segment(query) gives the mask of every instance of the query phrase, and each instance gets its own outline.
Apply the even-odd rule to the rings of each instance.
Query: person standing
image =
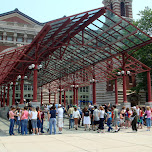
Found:
[[[144,110],[145,109],[141,108],[140,113],[140,121],[139,126],[140,124],[140,129],[142,129],[143,125],[143,120],[144,114]]]
[[[22,132],[20,131],[21,125],[21,110],[22,109],[18,108],[17,117],[18,115],[18,122],[17,120],[18,128],[18,134]]]
[[[90,118],[90,113],[88,109],[87,108],[86,106],[83,111],[83,117],[82,115],[83,119],[83,123],[85,127],[85,128],[84,132],[85,130],[86,132],[87,124],[90,132],[90,123],[91,125]]]
[[[22,114],[23,115],[24,129],[23,131],[22,134],[23,136],[25,131],[25,135],[27,135],[27,131],[28,119],[29,114],[27,110],[28,109],[25,105],[24,110]]]
[[[61,104],[59,104],[58,107],[58,113],[57,111],[58,120],[59,134],[62,134],[63,122],[63,114],[64,112],[62,106],[61,108]]]
[[[75,128],[77,131],[78,127],[78,121],[80,117],[80,114],[78,110],[77,111],[77,107],[74,107],[73,116],[75,124]]]
[[[137,121],[138,117],[137,113],[135,109],[133,109],[133,113],[131,117],[132,117],[132,123],[131,121],[132,129],[132,130],[137,132]]]
[[[50,134],[52,134],[52,125],[54,129],[54,134],[56,134],[56,113],[55,106],[53,106],[53,108],[52,106],[48,116],[49,126],[50,130]]]
[[[112,117],[111,109],[107,108],[107,125],[109,128],[108,127],[108,131],[109,133],[111,129],[112,132],[113,128],[111,127]]]
[[[99,120],[100,118],[99,123],[99,128],[98,132],[99,134],[101,129],[101,133],[104,133],[104,116],[105,112],[103,107],[101,106],[100,105],[99,116]]]
[[[14,118],[15,114],[14,111],[15,113],[15,108],[13,106],[9,112],[9,118],[10,122],[9,133],[10,135],[14,135]]]
[[[127,128],[128,127],[129,129],[130,125],[130,121],[131,111],[130,113],[129,108],[126,108],[125,117],[125,127]]]
[[[29,110],[29,119],[28,123],[29,127],[29,134],[32,134],[32,126],[31,119],[30,114],[31,116],[32,107],[30,105]]]
[[[21,135],[25,134],[24,133],[24,108],[22,108],[21,111],[21,119],[20,117],[21,121]]]
[[[30,115],[32,126],[33,131],[32,135],[35,135],[35,130],[36,132],[37,133],[38,133],[37,120],[37,113],[36,108],[33,107],[31,112]]]
[[[38,107],[36,107],[37,115],[37,123],[38,131],[37,135],[39,135],[41,131],[41,115],[40,108]]]
[[[70,106],[69,111],[68,109],[69,122],[69,129],[72,128],[74,128],[74,122],[73,113],[74,109],[73,106]]]
[[[41,111],[41,133],[44,133],[43,128],[43,124],[45,120],[45,116],[44,111]]]
[[[147,131],[150,131],[151,125],[151,109],[148,105],[146,108],[145,114],[147,115],[146,123],[147,127]]]
[[[93,119],[94,129],[95,132],[96,128],[98,128],[99,122],[99,109],[98,111],[97,106],[94,106],[95,110],[93,112]]]
[[[118,127],[118,123],[119,119],[118,110],[116,107],[116,105],[113,105],[114,113],[113,112],[114,115],[113,116],[114,120],[115,132],[117,132],[121,129],[119,128]]]

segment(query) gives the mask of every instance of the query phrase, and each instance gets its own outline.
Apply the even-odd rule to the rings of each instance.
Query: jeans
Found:
[[[111,123],[112,119],[108,118],[107,123],[108,128],[109,126],[108,131],[109,133],[110,131],[110,130],[114,129],[111,127]]]
[[[37,123],[38,130],[40,127],[41,129],[41,122],[38,118]]]
[[[143,117],[140,117],[140,124],[143,124]]]
[[[21,121],[19,120],[17,120],[18,128],[18,133],[20,133],[21,123]]]
[[[21,133],[23,136],[24,132],[24,120],[21,120]]]
[[[148,118],[146,120],[147,127],[151,127],[151,120],[152,119]]]
[[[27,129],[28,131],[27,127],[28,123],[28,119],[24,119],[24,126],[25,136],[27,133]],[[23,133],[24,135],[24,132]]]
[[[14,119],[10,119],[10,124],[9,133],[10,135],[14,135],[13,131],[14,127]]]
[[[56,118],[50,118],[50,122],[49,120],[50,126],[50,134],[52,134],[52,125],[54,128],[54,134],[56,134]]]
[[[43,131],[43,119],[41,119],[41,134]]]

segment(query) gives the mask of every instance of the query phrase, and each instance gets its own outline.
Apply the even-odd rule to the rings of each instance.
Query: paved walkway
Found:
[[[32,135],[24,136],[19,135],[13,136],[9,136],[8,133],[8,128],[9,122],[6,120],[0,118],[0,152],[28,152],[26,151],[33,152],[67,152],[133,152],[140,151],[144,152],[151,151],[152,147],[152,131],[146,131],[146,128],[142,129],[143,130],[140,129],[137,133],[133,133],[130,129],[121,129],[119,133],[110,133],[106,132],[101,134],[102,133],[97,133],[94,131],[84,131],[84,128],[79,128],[79,130],[73,130],[75,129],[69,130],[68,127],[68,121],[69,120],[65,119],[65,124],[63,132],[63,134],[49,135],[46,133],[44,135],[40,135],[30,136]],[[48,124],[44,123],[45,131],[46,131],[46,125]]]

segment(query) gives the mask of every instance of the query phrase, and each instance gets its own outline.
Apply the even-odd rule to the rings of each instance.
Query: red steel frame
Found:
[[[2,85],[12,81],[15,83],[16,77],[20,74],[27,74],[29,78],[29,81],[32,81],[32,72],[28,72],[28,67],[31,63],[35,64],[33,82],[33,102],[37,102],[37,88],[46,85],[50,83],[49,90],[57,92],[57,88],[61,88],[68,89],[73,82],[79,85],[79,87],[88,85],[90,84],[89,80],[93,78],[98,80],[99,82],[106,81],[115,80],[115,87],[116,85],[116,79],[119,78],[116,71],[122,71],[119,69],[130,70],[132,74],[148,71],[147,78],[149,85],[150,80],[149,72],[150,68],[140,62],[129,55],[124,53],[134,50],[136,51],[140,48],[152,42],[152,38],[148,35],[120,16],[116,14],[111,10],[103,7],[71,16],[52,21],[47,23],[31,44],[4,53],[0,53],[0,84]],[[123,78],[124,102],[127,102],[126,93],[126,77],[124,74]],[[109,17],[105,12],[111,12],[119,18],[118,22]],[[93,103],[96,104],[96,91],[95,93],[96,84],[93,82]],[[38,64],[43,63],[44,68],[40,73],[38,78]],[[144,42],[137,34],[139,33],[143,34],[148,39]],[[74,105],[77,102],[75,88],[73,88],[74,96]],[[137,44],[130,38],[131,36],[139,40],[141,42]],[[23,96],[23,88],[21,85],[21,105],[23,102],[22,100]],[[15,104],[15,91],[13,86],[13,104]],[[148,94],[151,94],[151,86],[148,85]],[[105,29],[100,27],[96,22],[101,24],[106,27]],[[135,30],[129,31],[128,26],[132,26]],[[130,47],[130,46],[124,42],[127,41],[134,45]],[[98,32],[90,27],[92,26],[102,32]],[[120,31],[124,30],[127,34],[123,35]],[[111,24],[104,22],[103,19],[108,20]],[[120,38],[116,38],[114,34],[118,34]],[[113,62],[113,66],[110,68],[110,62]],[[83,68],[85,72],[80,74],[80,73]],[[125,47],[121,47],[118,42],[122,44]],[[60,92],[60,104],[61,102],[61,90]],[[149,101],[151,101],[151,96],[148,97]],[[98,43],[102,43],[102,48]],[[74,74],[76,78],[71,78]],[[20,69],[24,66],[24,70]],[[23,86],[23,81],[20,82]],[[123,26],[123,22],[126,24]],[[113,31],[112,35],[110,31]],[[113,39],[112,43],[110,39]],[[66,79],[70,77],[70,80]]]

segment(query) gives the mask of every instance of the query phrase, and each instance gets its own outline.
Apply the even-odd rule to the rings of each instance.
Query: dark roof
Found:
[[[35,23],[42,26],[45,24],[43,23],[41,23],[32,18],[25,14],[20,11],[16,8],[17,9],[15,9],[12,11],[11,11],[4,13],[0,14],[0,17],[8,15],[15,13],[17,13],[21,15]]]

